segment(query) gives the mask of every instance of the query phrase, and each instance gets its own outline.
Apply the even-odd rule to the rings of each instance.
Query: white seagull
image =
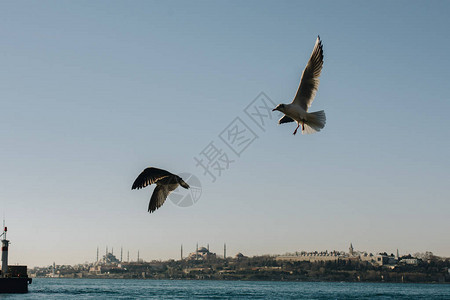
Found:
[[[293,134],[295,135],[300,125],[302,125],[302,134],[309,134],[317,132],[324,128],[326,121],[325,113],[323,110],[311,113],[307,112],[315,97],[320,81],[319,79],[323,64],[323,54],[322,43],[319,36],[318,36],[310,58],[306,67],[303,72],[299,87],[296,95],[291,104],[279,104],[273,111],[277,110],[285,114],[278,122],[280,124],[296,121],[298,125]]]
[[[155,183],[156,187],[153,192],[149,203],[148,210],[149,214],[153,212],[163,205],[168,195],[180,185],[185,189],[189,189],[189,185],[180,177],[165,170],[160,169],[152,167],[147,168],[137,177],[132,186],[132,190],[135,189],[140,189],[152,184]]]

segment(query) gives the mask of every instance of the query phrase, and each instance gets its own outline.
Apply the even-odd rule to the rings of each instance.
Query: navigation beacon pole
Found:
[[[7,228],[8,227],[4,226],[4,231],[0,236],[0,237],[3,236],[3,239],[1,240],[2,244],[2,256],[1,258],[2,262],[1,273],[1,277],[5,277],[8,271],[8,252],[9,240],[6,239]]]

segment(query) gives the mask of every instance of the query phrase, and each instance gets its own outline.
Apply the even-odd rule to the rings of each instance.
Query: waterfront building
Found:
[[[214,253],[210,252],[208,248],[202,247],[198,248],[198,245],[197,248],[196,252],[194,252],[190,253],[187,259],[190,260],[206,260],[216,258],[216,253]]]

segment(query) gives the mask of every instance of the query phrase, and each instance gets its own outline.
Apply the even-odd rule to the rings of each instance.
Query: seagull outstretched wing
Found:
[[[140,189],[157,182],[157,181],[167,177],[169,176],[173,176],[173,174],[167,171],[160,169],[152,167],[148,167],[150,168],[147,168],[137,177],[132,186],[132,189]]]
[[[299,105],[306,111],[307,111],[314,99],[319,85],[320,79],[319,79],[321,72],[323,64],[323,54],[322,43],[319,36],[318,36],[313,50],[310,58],[303,72],[299,87],[296,95],[292,103]]]
[[[163,205],[163,204],[170,193],[171,192],[168,187],[169,186],[163,185],[165,186],[160,185],[155,188],[151,197],[148,208],[148,212],[152,213],[153,212]]]
[[[283,117],[279,119],[278,124],[288,123],[290,122],[294,122],[294,120],[288,116],[286,115],[283,116]]]

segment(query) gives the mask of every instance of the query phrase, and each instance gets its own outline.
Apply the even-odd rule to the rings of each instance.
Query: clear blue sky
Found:
[[[106,246],[118,253],[121,246],[136,260],[137,249],[144,260],[178,258],[181,242],[187,252],[194,251],[196,242],[220,254],[225,241],[230,255],[240,252],[250,255],[306,250],[347,250],[351,241],[357,250],[409,253],[428,251],[450,257],[449,223],[450,113],[449,89],[450,69],[449,1],[196,1],[2,1],[0,13],[0,211],[6,218],[11,241],[10,262],[30,265],[71,264],[94,260],[97,245],[103,253]],[[219,134],[262,91],[276,103],[289,103],[294,96],[303,70],[319,33],[323,41],[325,60],[319,89],[311,110],[325,109],[328,123],[322,133],[292,136],[295,124],[277,125],[275,119],[214,184],[195,165],[194,158],[210,141],[219,141]],[[153,215],[146,212],[152,188],[131,192],[131,183],[146,166],[158,166],[176,173],[189,172],[199,175],[204,192],[198,203],[190,208],[179,208],[169,201]]]

